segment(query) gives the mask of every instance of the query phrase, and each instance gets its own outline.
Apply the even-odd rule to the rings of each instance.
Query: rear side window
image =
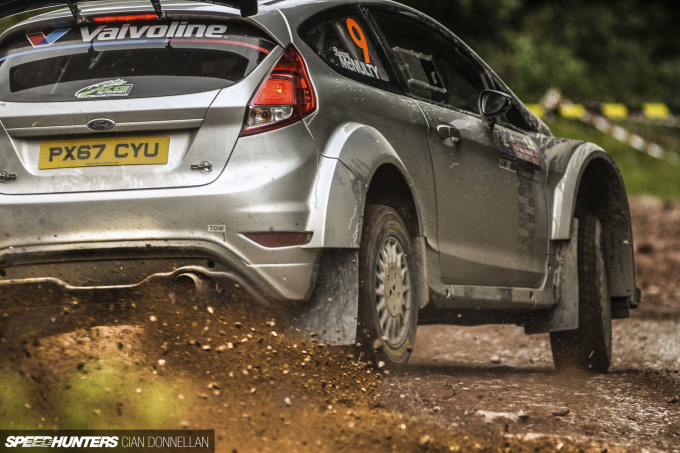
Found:
[[[434,26],[409,13],[377,10],[371,13],[385,38],[397,67],[404,77],[412,94],[424,99],[472,112],[478,113],[477,101],[480,93],[491,86],[481,67],[465,54],[456,44],[452,37],[443,33]]]
[[[50,29],[14,38],[0,49],[0,99],[8,101],[36,102],[150,97],[185,94],[223,88],[235,84],[251,73],[276,45],[259,30],[239,23],[216,23],[185,21],[157,22],[114,24],[68,29]]]
[[[352,10],[342,10],[331,16],[326,15],[321,18],[312,18],[308,24],[302,28],[302,37],[311,48],[332,68],[340,74],[364,83],[381,86],[387,85],[390,81],[390,77],[374,43],[374,39],[369,29],[358,15]]]

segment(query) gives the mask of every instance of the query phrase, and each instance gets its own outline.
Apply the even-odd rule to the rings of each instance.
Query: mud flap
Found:
[[[532,317],[525,325],[525,333],[529,334],[555,332],[578,329],[579,295],[578,272],[578,219],[574,219],[572,227],[572,239],[568,241],[560,241],[556,247],[553,263],[554,277],[555,304],[545,315]]]
[[[350,345],[356,342],[359,288],[359,249],[343,249],[341,250],[330,250],[324,253],[319,265],[319,273],[313,294],[309,303],[297,309],[295,326],[306,334],[319,337],[328,343],[334,345]]]

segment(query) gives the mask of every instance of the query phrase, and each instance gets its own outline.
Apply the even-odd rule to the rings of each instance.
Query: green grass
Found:
[[[584,123],[559,118],[548,124],[555,136],[571,138],[592,142],[600,146],[610,154],[618,164],[624,179],[629,196],[635,196],[648,195],[663,199],[675,200],[680,198],[680,165],[673,164],[647,155]]]
[[[648,134],[665,136],[671,139],[680,139],[680,128],[665,124],[657,124],[650,122],[644,122],[629,120],[622,120],[616,122],[633,133],[637,130],[645,131]]]

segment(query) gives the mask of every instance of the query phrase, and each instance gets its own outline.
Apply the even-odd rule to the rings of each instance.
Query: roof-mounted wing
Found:
[[[82,16],[76,0],[7,0],[5,1],[0,1],[0,17],[5,17],[10,15],[25,12],[37,8],[55,6],[68,5],[76,21],[81,22],[88,20]],[[254,16],[258,11],[258,5],[257,0],[196,0],[215,4],[228,6],[240,9],[242,17]],[[149,0],[151,5],[159,18],[163,16],[162,6],[160,0]]]

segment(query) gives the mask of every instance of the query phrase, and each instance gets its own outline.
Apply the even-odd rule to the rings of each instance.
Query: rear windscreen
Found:
[[[185,94],[219,89],[235,84],[251,73],[277,44],[257,29],[238,23],[197,23],[189,21],[174,21],[165,23],[153,22],[115,24],[66,29],[49,29],[14,38],[0,49],[0,99],[7,101],[32,102],[152,97]]]

